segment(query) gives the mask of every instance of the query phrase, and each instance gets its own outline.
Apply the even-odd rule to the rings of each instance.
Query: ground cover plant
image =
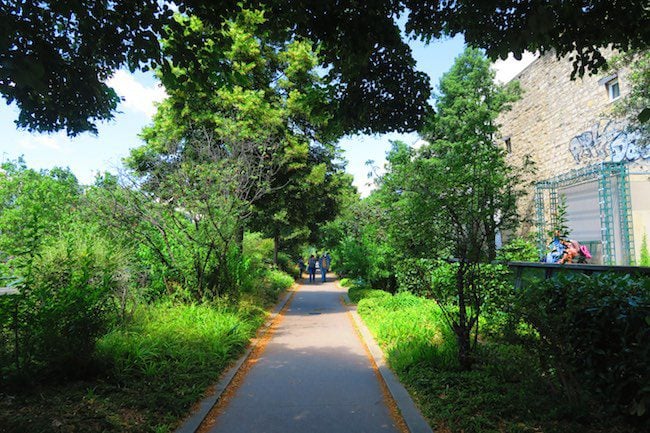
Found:
[[[93,373],[72,381],[64,377],[49,377],[44,381],[25,390],[9,389],[3,391],[0,401],[0,423],[7,432],[91,431],[114,432],[164,432],[173,430],[231,361],[241,353],[265,317],[263,302],[267,302],[271,295],[260,298],[246,296],[236,302],[226,300],[207,304],[188,304],[165,301],[155,304],[138,306],[128,323],[116,327],[98,340]],[[286,276],[280,279],[275,271],[266,286],[269,292],[275,294],[293,284],[293,279]]]
[[[640,322],[622,334],[617,327],[609,330],[608,338],[601,339],[605,332],[593,332],[600,323],[623,320],[622,314],[643,316],[647,303],[638,299],[643,282],[632,283],[625,280],[616,284],[614,277],[602,276],[581,288],[596,292],[584,302],[575,303],[568,314],[572,317],[586,319],[585,313],[596,319],[593,327],[576,325],[564,338],[568,351],[569,339],[583,362],[563,365],[580,368],[583,392],[588,387],[600,397],[604,391],[610,394],[606,405],[589,398],[577,400],[568,394],[557,373],[558,364],[549,365],[546,361],[554,349],[543,344],[541,349],[536,345],[544,340],[530,338],[530,326],[523,328],[518,341],[487,333],[480,336],[474,365],[471,371],[462,371],[455,356],[455,338],[444,319],[442,311],[435,302],[406,292],[380,297],[361,298],[358,304],[359,313],[383,349],[391,368],[396,372],[436,431],[449,432],[642,432],[647,418],[636,413],[630,416],[629,409],[638,409],[644,395],[642,385],[647,382],[647,344],[638,339],[647,338],[648,325]],[[537,309],[539,299],[548,298],[551,290],[566,294],[568,284],[548,283],[548,288],[539,287],[539,297],[522,304],[530,307],[536,318],[547,317],[541,323],[549,323],[550,328],[542,328],[548,335],[552,329],[557,340],[563,334],[551,324],[565,323],[559,315],[557,321],[547,318],[554,311],[547,308]],[[627,395],[627,403],[621,412],[618,392],[635,385],[637,390]],[[606,360],[614,369],[599,370],[598,360]],[[611,287],[609,296],[598,296],[596,287],[606,291]],[[557,296],[539,305],[557,305]],[[600,353],[605,340],[612,353]],[[621,358],[611,357],[614,352],[630,356]],[[627,373],[627,381],[614,376]],[[635,404],[629,405],[633,395]],[[494,316],[486,316],[486,322]],[[583,309],[588,303],[592,307]]]

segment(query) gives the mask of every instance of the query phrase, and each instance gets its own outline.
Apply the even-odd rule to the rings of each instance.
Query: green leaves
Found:
[[[524,319],[533,326],[540,335],[537,348],[547,367],[555,371],[569,397],[584,398],[584,393],[591,394],[599,400],[604,407],[613,407],[624,412],[642,415],[639,411],[650,399],[646,385],[649,379],[648,362],[650,355],[650,329],[647,319],[650,314],[650,280],[646,278],[636,278],[629,275],[601,274],[590,276],[569,274],[525,287],[519,297]]]

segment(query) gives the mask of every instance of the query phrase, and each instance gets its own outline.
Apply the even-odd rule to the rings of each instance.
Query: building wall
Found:
[[[512,151],[511,158],[519,163],[526,154],[535,161],[538,170],[536,178],[546,179],[573,169],[604,161],[632,161],[637,169],[650,167],[650,151],[640,152],[635,143],[635,136],[624,131],[624,124],[612,114],[613,103],[609,98],[605,84],[598,81],[612,73],[606,73],[570,80],[572,65],[568,59],[557,60],[554,54],[548,53],[532,63],[516,77],[523,91],[522,99],[514,104],[511,111],[503,113],[498,119],[501,137],[510,137]],[[627,78],[629,71],[624,69],[618,72],[621,97],[629,92]]]
[[[500,127],[500,139],[509,138],[511,151],[508,158],[515,166],[522,165],[525,158],[529,158],[535,163],[536,171],[531,180],[538,181],[549,179],[572,170],[607,161],[624,161],[629,164],[630,172],[650,172],[650,149],[642,150],[637,147],[635,134],[625,131],[625,124],[612,113],[613,105],[603,79],[612,73],[606,72],[571,80],[572,64],[567,58],[557,60],[554,53],[548,53],[533,62],[516,77],[523,91],[522,99],[514,103],[511,110],[501,114],[498,120]],[[649,231],[650,203],[650,182],[645,181],[631,182],[635,247],[637,257],[644,224]],[[593,235],[595,224],[600,224],[597,206],[593,207],[593,190],[586,201],[584,188],[567,188],[567,200],[569,204],[569,215],[573,213],[582,221],[576,227],[588,228],[589,233],[583,233],[588,237]],[[534,229],[535,208],[532,191],[530,195],[520,203],[520,212],[529,219],[519,234],[526,234]],[[629,93],[628,69],[617,71],[621,97]],[[572,201],[579,209],[571,211]]]

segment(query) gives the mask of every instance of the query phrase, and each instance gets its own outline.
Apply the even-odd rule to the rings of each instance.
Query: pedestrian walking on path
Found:
[[[304,261],[302,257],[300,257],[297,262],[297,263],[299,270],[299,278],[302,279],[303,277],[303,273],[306,269],[306,266]]]
[[[326,282],[326,276],[329,269],[329,262],[328,262],[326,254],[324,254],[320,257],[319,262],[319,264],[322,276],[322,283]]]
[[[374,368],[345,308],[339,300],[343,292],[332,281],[324,284],[302,286],[295,295],[268,344],[245,375],[240,385],[219,409],[214,419],[206,419],[201,432],[222,433],[377,433],[383,432],[400,433],[396,419],[388,407]]]
[[[309,277],[309,282],[315,282],[316,265],[317,261],[314,255],[312,254],[308,260],[308,268],[307,266]]]

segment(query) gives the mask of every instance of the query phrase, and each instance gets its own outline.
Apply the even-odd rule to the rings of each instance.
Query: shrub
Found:
[[[540,254],[535,243],[528,239],[522,238],[515,238],[507,243],[497,251],[497,261],[506,262],[514,261],[529,262],[538,262],[540,258]]]
[[[266,286],[271,293],[276,296],[282,291],[287,289],[291,287],[294,283],[294,279],[289,275],[284,272],[277,270],[272,269],[267,271],[264,278]]]
[[[350,236],[341,240],[333,254],[340,259],[337,262],[336,269],[337,273],[342,276],[347,276],[352,278],[363,277],[367,278],[370,273],[370,269],[372,265],[370,254],[368,247],[365,243]]]
[[[418,294],[423,294],[430,291],[431,283],[431,275],[433,271],[444,263],[438,260],[426,259],[407,259],[400,262],[396,266],[396,276],[399,291],[405,291]]]
[[[592,276],[568,274],[526,287],[518,298],[523,317],[540,335],[536,349],[550,371],[554,371],[571,400],[580,400],[586,395],[593,395],[602,402],[605,407],[615,407],[640,416],[644,414],[650,402],[650,351],[650,278],[634,278],[628,275],[601,274]]]
[[[477,278],[478,291],[481,297],[479,304],[481,308],[481,313],[488,319],[480,322],[485,326],[484,331],[492,335],[502,335],[513,333],[518,327],[518,320],[513,314],[515,298],[511,274],[507,266],[495,264],[481,264]],[[398,263],[397,272],[398,287],[400,291],[407,291],[418,295],[437,300],[448,306],[453,305],[457,295],[456,281],[457,277],[458,264],[445,262],[441,260],[421,259],[408,259]]]
[[[339,280],[339,284],[343,287],[351,287],[353,283],[353,280],[349,278],[341,278],[343,279]]]
[[[111,310],[110,296],[129,282],[123,266],[125,258],[107,241],[98,236],[78,232],[65,235],[43,247],[41,253],[35,260],[32,280],[23,287],[18,297],[18,322],[12,325],[17,336],[18,356],[15,367],[26,372],[81,374],[91,361],[97,339],[107,328]],[[11,303],[4,303],[2,308],[11,308]],[[9,318],[9,311],[4,311]]]
[[[278,261],[277,265],[278,269],[282,271],[290,276],[295,279],[299,278],[300,272],[296,261],[291,258],[291,256],[283,252],[278,252]]]

